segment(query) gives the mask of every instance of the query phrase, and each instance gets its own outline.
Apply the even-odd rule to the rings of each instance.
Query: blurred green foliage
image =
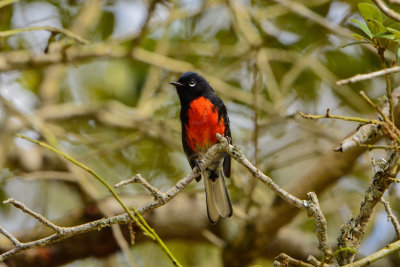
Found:
[[[352,40],[350,34],[364,43],[388,49],[388,58],[394,60],[400,38],[400,28],[384,16],[372,4],[353,1],[295,0],[321,21],[290,9],[282,3],[292,1],[238,1],[239,8],[235,10],[233,1],[183,1],[157,1],[144,31],[142,27],[146,16],[137,10],[149,11],[149,1],[105,1],[94,10],[94,20],[74,27],[88,28],[83,35],[94,45],[99,43],[118,44],[130,50],[136,47],[191,64],[206,75],[225,82],[225,87],[214,87],[228,106],[232,125],[233,140],[250,159],[254,160],[254,105],[252,87],[252,73],[256,63],[264,80],[257,98],[259,124],[258,149],[262,157],[258,158],[259,167],[284,186],[291,184],[313,164],[321,154],[329,150],[357,126],[338,122],[317,123],[300,121],[293,116],[297,111],[323,113],[327,108],[336,113],[348,113],[370,117],[371,110],[357,93],[361,90],[377,97],[385,93],[383,79],[378,79],[339,87],[334,83],[339,79],[380,69],[379,59],[375,51],[364,45],[339,48]],[[114,183],[140,173],[153,185],[165,190],[189,172],[189,167],[180,145],[179,101],[175,91],[168,83],[177,79],[180,74],[173,71],[175,66],[166,64],[163,69],[132,57],[116,58],[103,57],[61,65],[64,69],[59,76],[51,73],[53,66],[0,73],[0,95],[7,99],[23,114],[39,114],[48,107],[70,104],[80,107],[91,107],[95,111],[48,121],[62,148],[93,168]],[[87,1],[20,1],[0,9],[0,30],[50,24],[69,29],[78,15],[85,9]],[[32,181],[17,181],[18,175],[55,167],[44,160],[32,170],[16,159],[15,153],[23,149],[15,143],[12,148],[3,146],[0,155],[0,198],[11,194],[24,199],[23,193],[13,189],[17,186],[27,188]],[[185,240],[171,243],[172,250],[187,266],[212,266],[203,258],[211,258],[214,267],[221,264],[220,250],[207,244],[192,245]],[[25,49],[41,55],[47,45],[48,34],[30,32],[0,40],[1,53]],[[344,197],[337,197],[330,191],[322,200],[323,208],[338,198],[353,199],[354,191],[351,185],[366,185],[371,174],[367,155],[347,177],[349,184],[337,184],[332,190],[339,190]],[[238,209],[245,206],[250,177],[246,171],[234,165],[230,191]],[[169,266],[151,244],[143,244],[135,251],[143,266]],[[338,226],[351,210],[358,208],[359,201],[346,202],[342,200],[342,214],[337,210],[328,210],[326,217],[338,224],[330,224],[330,234],[335,237]],[[252,203],[254,209],[261,208],[264,200],[270,201],[272,194],[264,185],[257,185]],[[301,218],[289,226],[313,235],[311,222]],[[39,130],[27,125],[17,130],[13,129],[0,134],[2,144],[16,132],[27,130]],[[132,194],[146,193],[140,186],[134,185],[120,190]],[[51,199],[39,200],[35,204],[42,208],[53,205]],[[255,46],[246,35],[253,33],[262,41]],[[194,184],[186,191],[196,193],[202,189],[202,184]],[[12,179],[4,179],[4,170],[19,173]],[[94,182],[102,197],[107,195],[106,190]],[[56,197],[64,199],[67,206],[71,193]],[[232,92],[232,86],[244,93],[238,97]],[[52,83],[51,90],[45,89],[48,81]],[[11,123],[17,112],[10,112]],[[63,36],[57,34],[56,41],[63,40]],[[261,55],[264,50],[266,55],[265,62]],[[52,181],[46,189],[52,191]],[[38,196],[47,192],[35,192]]]

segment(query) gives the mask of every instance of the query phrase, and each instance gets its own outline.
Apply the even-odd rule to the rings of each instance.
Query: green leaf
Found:
[[[359,40],[364,40],[369,41],[369,39],[367,37],[354,33],[351,35],[358,40],[361,41]]]
[[[396,39],[400,39],[400,31],[399,31],[395,29],[390,27],[386,27],[387,30],[391,33],[395,35]]]
[[[383,33],[379,33],[375,35],[374,34],[374,38],[381,39],[386,39],[393,40],[395,39],[395,35],[389,32],[385,32]]]
[[[361,44],[371,44],[371,42],[367,41],[357,41],[359,42],[354,42],[343,45],[338,48],[341,49],[349,46]]]
[[[379,33],[383,33],[388,31],[387,30],[385,26],[380,22],[374,19],[369,19],[366,21],[374,23],[376,27],[376,30],[379,32],[375,32],[375,34]]]
[[[350,22],[352,22],[356,24],[371,40],[373,36],[373,35],[369,28],[367,27],[368,26],[359,21],[355,19],[351,19]]]
[[[379,9],[373,5],[368,3],[358,3],[358,8],[360,12],[372,33],[376,34],[380,32],[381,32],[375,23],[371,22],[374,20],[380,23],[381,24],[383,24],[383,18],[381,13]]]

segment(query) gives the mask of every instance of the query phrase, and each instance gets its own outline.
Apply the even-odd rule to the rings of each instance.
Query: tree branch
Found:
[[[341,266],[344,267],[358,267],[367,266],[376,261],[384,257],[389,254],[394,252],[400,249],[400,240],[386,246],[382,249],[358,261],[348,264]]]
[[[363,123],[368,124],[383,125],[386,123],[378,120],[367,119],[356,117],[343,116],[335,115],[330,114],[330,110],[328,108],[326,114],[327,115],[319,115],[305,114],[301,112],[299,112],[299,115],[304,118],[307,119],[337,119],[345,121],[349,121]]]
[[[386,6],[383,1],[379,0],[373,0],[374,3],[379,7],[381,11],[387,15],[389,17],[399,22],[400,22],[400,14],[394,11]]]
[[[47,219],[43,216],[36,212],[35,212],[27,207],[22,203],[12,198],[2,202],[4,203],[2,204],[9,204],[9,203],[13,205],[17,208],[28,214],[36,219],[44,225],[55,231],[57,233],[62,234],[62,228],[54,224]]]
[[[354,133],[349,136],[341,141],[340,145],[334,150],[337,151],[343,152],[353,147],[363,145],[367,145],[367,148],[370,149],[369,143],[375,139],[379,139],[382,135],[382,127],[378,125],[372,124],[361,124]],[[398,105],[400,94],[400,87],[398,87],[392,92],[393,102],[396,110],[399,106]],[[382,112],[387,116],[389,115],[389,102],[386,102],[381,108]],[[378,116],[377,120],[382,120]]]
[[[175,240],[187,241],[194,245],[196,244],[213,243],[208,237],[212,234],[213,240],[218,239],[219,243],[225,243],[229,246],[230,242],[226,240],[224,224],[211,225],[207,216],[204,194],[194,194],[190,192],[181,192],[170,202],[143,216],[150,225],[155,228],[160,236],[164,241]],[[44,260],[47,267],[58,266],[79,259],[91,257],[106,257],[120,250],[111,231],[108,227],[98,231],[92,231],[72,237],[45,247],[36,247],[8,259],[5,263],[11,266],[39,266]],[[271,249],[262,250],[262,257],[270,260],[283,251],[292,257],[306,261],[308,255],[316,255],[318,251],[312,242],[306,241],[303,234],[299,231],[287,229],[269,241],[274,244]],[[105,206],[113,214],[119,214],[124,211],[112,197],[107,197],[95,203],[90,203],[83,207],[73,211],[54,221],[55,225],[68,226],[73,226],[104,217],[104,215],[98,207]],[[25,229],[15,234],[18,239],[22,241],[40,239],[47,236],[51,231],[46,227],[39,226],[32,229]],[[129,195],[123,196],[123,200],[127,205],[139,207],[151,200],[151,196],[142,194],[133,196]],[[148,240],[135,225],[135,245],[140,244]],[[0,251],[6,251],[13,247],[5,241],[5,237],[0,236]],[[120,225],[125,238],[129,240],[129,231],[127,225]],[[229,223],[241,223],[241,219],[235,216],[229,219]],[[240,229],[241,233],[246,234],[248,230]],[[257,216],[251,219],[257,220]]]
[[[62,227],[62,230],[57,233],[35,241],[24,243],[17,247],[0,255],[0,261],[3,261],[16,254],[33,247],[41,246],[45,246],[69,237],[108,226],[115,224],[123,224],[128,223],[131,219],[129,215],[126,213],[121,215],[95,221],[73,227]],[[162,200],[158,199],[143,206],[137,211],[140,213],[146,213],[169,202],[173,198],[180,192],[193,180],[201,173],[196,166],[192,172],[192,173],[177,182],[174,187],[165,192],[166,198]],[[223,155],[221,145],[217,144],[210,148],[206,154],[203,161],[203,168],[206,168],[211,162],[215,158]],[[36,142],[38,141],[34,140],[32,141]]]
[[[140,174],[138,174],[133,177],[133,178],[126,180],[120,182],[113,186],[116,188],[132,183],[139,183],[143,185],[153,196],[155,199],[156,200],[160,200],[158,201],[165,202],[166,200],[166,195],[158,189],[145,180]]]
[[[282,198],[291,204],[303,210],[308,211],[311,216],[315,216],[317,236],[320,241],[320,247],[325,250],[329,249],[326,233],[326,221],[319,207],[316,196],[312,193],[310,195],[310,201],[303,201],[289,194],[272,181],[272,179],[264,174],[248,161],[248,160],[240,151],[237,147],[231,146],[224,137],[217,135],[219,143],[210,148],[203,159],[202,168],[206,168],[212,161],[219,157],[223,157],[226,152],[233,158],[249,170],[254,177],[266,184],[276,193]],[[57,233],[45,238],[20,245],[11,250],[0,255],[0,260],[4,260],[24,250],[34,247],[47,245],[68,237],[118,223],[128,223],[131,219],[128,213],[113,217],[99,220],[73,227],[63,227],[57,231]],[[187,186],[193,179],[199,175],[200,172],[196,166],[191,174],[182,179],[173,187],[164,193],[163,198],[159,198],[141,207],[136,214],[148,212],[167,203]],[[141,183],[152,190],[155,189],[143,179]],[[147,224],[144,220],[141,222]],[[34,140],[35,143],[40,143]]]
[[[274,266],[281,267],[293,266],[302,267],[315,267],[314,265],[304,262],[300,260],[295,259],[284,253],[280,253],[275,259],[274,262]]]
[[[311,192],[307,194],[309,198],[309,200],[312,204],[308,210],[309,216],[313,217],[315,221],[315,227],[314,232],[315,230],[319,243],[318,248],[324,253],[324,257],[329,257],[332,253],[330,244],[328,239],[327,228],[327,223],[326,219],[321,210],[320,207],[317,196],[314,192]]]
[[[388,68],[373,72],[364,74],[358,74],[352,77],[345,79],[340,80],[335,83],[338,85],[342,85],[350,83],[353,83],[365,80],[374,78],[375,77],[382,76],[387,74],[400,72],[400,66],[396,66],[394,67]]]
[[[160,246],[170,259],[175,266],[182,266],[175,258],[161,239],[157,235],[153,228],[151,228],[134,207],[135,217],[133,214],[122,201],[115,191],[106,181],[106,180],[90,168],[85,165],[62,152],[42,142],[40,142],[22,135],[17,135],[17,136],[28,140],[32,142],[56,153],[72,163],[76,165],[92,175],[108,189],[112,195],[123,208],[133,222],[149,237],[160,245]],[[41,217],[35,217],[35,214],[30,214],[43,223],[46,223],[39,218]],[[58,233],[60,232],[56,229],[53,229]],[[52,225],[48,225],[49,227]]]
[[[341,233],[338,239],[338,248],[348,247],[358,249],[360,245],[360,243],[372,214],[376,205],[380,200],[386,190],[394,180],[388,178],[395,177],[399,170],[398,163],[399,156],[397,152],[393,152],[385,168],[375,174],[372,182],[366,191],[364,200],[361,204],[360,210],[357,216],[353,216],[341,229]],[[347,252],[343,252],[338,255],[338,262],[342,265],[351,263],[354,259],[355,254]]]

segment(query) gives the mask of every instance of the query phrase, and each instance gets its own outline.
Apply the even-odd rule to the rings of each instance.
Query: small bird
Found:
[[[181,75],[177,82],[169,82],[175,86],[180,99],[181,107],[180,117],[182,128],[182,140],[183,148],[192,169],[197,165],[201,169],[199,163],[202,159],[209,148],[217,143],[217,133],[228,137],[230,144],[232,142],[227,109],[225,105],[204,77],[194,72],[186,72]],[[224,218],[232,216],[232,207],[224,181],[224,177],[230,177],[231,169],[231,161],[230,156],[226,153],[223,157],[210,164],[195,181],[199,182],[202,176],[204,176],[207,210],[209,220],[213,223],[216,223],[220,217]]]

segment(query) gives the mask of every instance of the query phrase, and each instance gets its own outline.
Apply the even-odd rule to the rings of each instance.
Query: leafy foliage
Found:
[[[380,10],[375,6],[369,3],[358,3],[358,9],[364,20],[366,24],[363,23],[356,19],[351,19],[350,21],[357,25],[359,28],[365,35],[360,35],[354,32],[352,36],[359,40],[358,42],[353,42],[342,46],[342,48],[353,45],[366,44],[370,44],[378,50],[378,53],[383,53],[394,42],[397,46],[396,60],[400,53],[398,45],[400,44],[400,32],[399,30],[389,26],[393,22],[389,20],[387,23],[384,23],[384,16]]]

